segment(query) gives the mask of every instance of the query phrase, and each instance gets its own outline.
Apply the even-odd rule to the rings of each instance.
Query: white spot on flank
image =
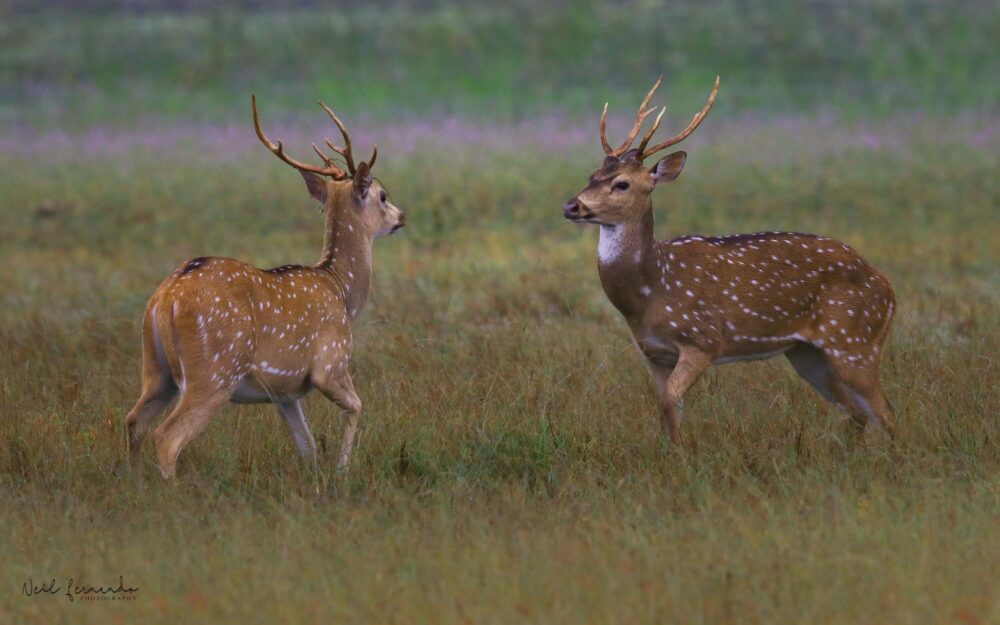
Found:
[[[641,295],[645,296],[649,296],[651,294],[651,290],[649,286],[642,286],[640,290]]]

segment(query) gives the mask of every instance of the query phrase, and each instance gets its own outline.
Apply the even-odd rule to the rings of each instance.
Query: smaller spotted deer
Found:
[[[324,103],[320,103],[344,138],[344,148],[325,142],[346,162],[346,171],[313,145],[325,164],[312,166],[287,156],[280,141],[273,144],[261,130],[255,96],[252,101],[254,125],[259,139],[276,156],[299,171],[311,196],[324,206],[326,223],[325,242],[320,262],[313,266],[288,265],[265,270],[228,258],[195,258],[180,265],[154,292],[145,311],[142,335],[142,394],[126,418],[130,458],[136,465],[144,437],[154,419],[176,398],[175,407],[153,434],[157,461],[164,479],[174,477],[178,454],[225,403],[275,403],[303,457],[315,456],[316,446],[299,399],[315,387],[345,412],[346,422],[339,457],[339,468],[348,469],[362,407],[348,370],[352,347],[350,324],[366,301],[372,276],[372,241],[404,226],[404,213],[388,201],[386,191],[371,175],[378,149],[368,161],[355,165],[349,134],[338,117]]]
[[[889,280],[845,244],[822,236],[784,232],[766,232],[717,237],[685,236],[662,242],[655,241],[651,193],[657,185],[676,180],[686,162],[686,152],[672,152],[647,169],[644,159],[686,138],[698,127],[713,105],[719,86],[718,77],[707,103],[682,133],[648,148],[664,113],[662,109],[636,149],[630,149],[646,118],[656,110],[646,108],[660,82],[656,82],[641,105],[626,142],[614,149],[608,143],[605,130],[606,104],[599,128],[606,156],[602,167],[593,172],[585,189],[563,206],[565,219],[599,225],[598,270],[604,292],[629,324],[637,347],[646,358],[660,398],[660,428],[679,444],[683,397],[710,365],[735,361],[764,359],[784,354],[798,374],[828,400],[848,410],[860,433],[869,419],[878,421],[892,435],[892,410],[881,389],[879,375],[880,352],[889,332],[896,301]]]

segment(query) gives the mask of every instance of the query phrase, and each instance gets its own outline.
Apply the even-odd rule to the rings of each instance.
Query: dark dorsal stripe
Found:
[[[804,233],[790,232],[767,231],[747,234],[738,234],[719,236],[684,235],[669,240],[668,243],[677,243],[689,241],[703,241],[712,245],[741,245],[765,241],[775,238],[786,238],[791,237],[799,239],[825,239],[817,235]]]
[[[188,261],[180,270],[179,275],[183,276],[194,271],[205,264],[208,259],[207,257],[198,257]]]

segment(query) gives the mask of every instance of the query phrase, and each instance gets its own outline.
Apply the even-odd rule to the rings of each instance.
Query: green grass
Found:
[[[390,117],[412,111],[520,118],[554,107],[591,112],[609,98],[614,105],[629,104],[660,74],[666,75],[673,110],[689,110],[702,101],[715,75],[721,73],[725,103],[736,110],[836,109],[867,117],[917,109],[951,113],[957,109],[997,108],[1000,92],[990,61],[1000,53],[1000,12],[996,3],[983,0],[955,3],[903,0],[792,3],[721,0],[682,2],[635,0],[621,3],[573,2],[553,6],[524,1],[502,4],[441,2],[418,9],[399,3],[250,10],[219,1],[210,10],[91,13],[16,3],[0,22],[0,122],[83,126],[96,121],[138,125],[151,117],[224,120],[243,107],[250,90],[281,106],[324,98],[347,112]]]
[[[780,361],[719,367],[701,379],[687,400],[687,449],[677,449],[658,437],[653,392],[623,323],[605,299],[596,277],[596,233],[563,222],[560,207],[599,162],[595,137],[557,149],[531,143],[535,130],[496,123],[495,136],[523,133],[530,146],[431,139],[406,146],[380,136],[379,174],[408,215],[406,232],[376,243],[374,295],[356,327],[354,377],[365,406],[359,447],[350,477],[339,479],[334,468],[340,426],[335,409],[318,395],[305,403],[323,450],[316,470],[302,465],[273,408],[227,407],[181,456],[177,483],[161,484],[151,465],[145,490],[113,472],[124,457],[123,417],[138,393],[139,325],[145,301],[163,276],[188,256],[229,254],[264,266],[313,260],[319,255],[322,222],[296,174],[255,145],[248,131],[228,147],[176,142],[157,149],[113,145],[88,156],[87,138],[38,137],[0,152],[0,372],[0,571],[0,622],[312,622],[988,623],[1000,620],[995,584],[1000,563],[1000,448],[998,216],[1000,141],[994,116],[955,117],[920,115],[867,124],[820,117],[713,119],[691,141],[685,174],[654,198],[660,236],[783,228],[817,231],[847,240],[893,279],[900,307],[884,367],[885,386],[897,412],[899,439],[893,447],[876,430],[860,445],[847,444],[847,425]],[[93,584],[117,584],[119,574],[140,589],[135,602],[98,605],[19,595],[22,580],[72,577]]]

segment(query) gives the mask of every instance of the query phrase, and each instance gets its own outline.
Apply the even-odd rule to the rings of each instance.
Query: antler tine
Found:
[[[607,142],[605,131],[607,104],[605,106],[604,113],[602,113],[601,128],[602,141],[606,154],[618,157],[625,153],[629,148],[641,129],[641,127],[647,117],[653,113],[655,109],[647,110],[646,108],[657,89],[663,80],[661,75],[650,89],[639,108],[633,127],[623,143],[617,148],[611,149]]]
[[[255,94],[252,94],[252,108],[254,125],[256,133],[260,141],[273,153],[280,159],[290,165],[300,170],[333,177],[338,179],[348,177],[345,171],[327,160],[324,167],[319,167],[300,162],[287,155],[280,140],[275,143],[269,140],[263,131],[260,123]]]
[[[704,108],[698,113],[694,117],[689,125],[680,133],[658,144],[646,151],[641,149],[637,157],[640,161],[647,157],[668,147],[676,144],[682,141],[690,135],[697,128],[707,115],[714,103],[719,87],[721,77],[717,76],[713,89]]]
[[[352,143],[349,134],[341,120],[338,117],[326,104],[321,101],[317,101],[338,128],[344,140],[345,144],[345,148],[336,148],[328,139],[326,142],[329,147],[343,156],[350,172],[352,176],[356,173],[356,169],[352,152]]]
[[[325,139],[326,145],[337,153],[347,158],[346,150],[337,146],[327,139]],[[371,157],[367,163],[370,170],[373,167],[377,158],[378,152],[377,145],[373,145],[373,152]]]
[[[322,158],[327,166],[333,163],[333,159],[332,159],[325,154],[313,143],[311,145],[316,154]]]
[[[654,122],[643,138],[637,151],[637,154],[641,155],[645,149],[648,143],[654,135],[658,128],[667,108],[664,105],[661,109]]]
[[[328,139],[324,139],[326,145],[336,153],[344,157],[349,169],[353,172],[356,173],[355,167],[351,152],[347,148],[342,148],[334,144]]]
[[[324,141],[329,148],[338,154],[346,157],[346,152],[345,148],[342,148],[334,144],[328,139],[324,138]]]
[[[606,155],[612,155],[613,150],[607,140],[606,133],[606,119],[608,108],[608,103],[606,102],[603,109],[600,125],[600,137],[602,145]]]

